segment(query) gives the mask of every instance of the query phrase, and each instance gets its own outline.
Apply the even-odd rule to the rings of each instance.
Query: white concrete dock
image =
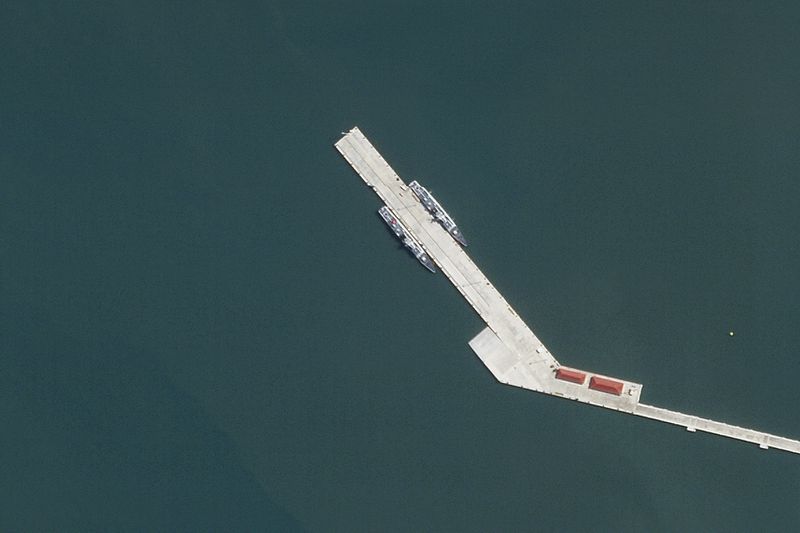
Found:
[[[488,326],[469,342],[470,346],[496,378],[502,383],[682,426],[691,431],[699,430],[757,444],[763,448],[774,448],[800,454],[800,441],[785,438],[645,405],[639,403],[642,388],[640,384],[581,370],[584,380],[579,383],[555,378],[560,364],[474,263],[463,248],[431,217],[404,182],[388,164],[358,128],[353,128],[334,145],[360,176],[396,214],[447,277]],[[438,198],[445,206],[447,199]]]

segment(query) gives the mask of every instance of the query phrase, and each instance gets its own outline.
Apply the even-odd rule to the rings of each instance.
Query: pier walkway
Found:
[[[590,372],[567,369],[560,364],[474,263],[464,249],[432,218],[405,183],[357,128],[353,128],[334,144],[336,148],[364,181],[396,215],[422,245],[436,264],[488,326],[468,343],[497,380],[502,383],[682,426],[691,431],[699,430],[757,444],[763,448],[775,448],[800,454],[800,441],[789,439],[638,403],[642,388],[641,384]]]

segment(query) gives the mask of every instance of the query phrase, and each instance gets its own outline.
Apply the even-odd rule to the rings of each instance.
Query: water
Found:
[[[3,7],[1,55],[2,296],[0,529],[9,531],[176,530],[552,530],[711,531],[794,530],[800,525],[800,462],[792,456],[499,386],[466,346],[482,324],[443,276],[431,276],[392,240],[376,215],[378,201],[331,146],[341,132],[357,124],[402,176],[430,186],[464,230],[474,259],[562,362],[644,383],[643,401],[797,438],[799,299],[800,56],[797,7],[776,5],[542,4],[529,7],[330,4],[259,3],[179,5],[112,3],[73,9],[55,2],[19,3]]]

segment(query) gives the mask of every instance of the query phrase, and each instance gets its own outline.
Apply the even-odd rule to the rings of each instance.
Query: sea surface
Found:
[[[800,457],[506,387],[496,382],[466,344],[484,325],[443,275],[431,275],[394,241],[375,213],[380,203],[331,145],[357,124],[405,180],[418,179],[435,192],[468,237],[470,255],[563,364],[644,383],[643,402],[800,439],[800,6],[791,2],[154,2],[8,1],[0,10],[0,531],[797,531],[800,527]]]

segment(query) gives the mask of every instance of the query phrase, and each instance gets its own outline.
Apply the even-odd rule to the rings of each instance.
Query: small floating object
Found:
[[[734,331],[729,331],[729,336],[732,337],[736,334],[735,333]]]

